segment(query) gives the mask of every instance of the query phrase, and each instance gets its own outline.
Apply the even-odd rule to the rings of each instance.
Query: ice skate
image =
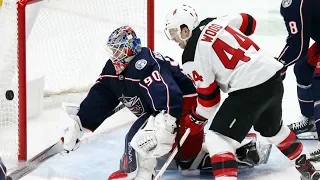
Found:
[[[318,149],[310,153],[310,161],[315,162],[320,162],[320,149]]]
[[[320,174],[314,167],[310,162],[309,159],[308,161],[305,154],[303,154],[296,160],[295,164],[296,168],[301,174],[301,180],[319,180],[320,178]]]
[[[287,126],[297,135],[298,139],[307,140],[318,139],[317,133],[316,132],[316,128],[314,123],[314,119],[312,118],[308,118],[303,116],[301,121],[296,122],[289,125]]]

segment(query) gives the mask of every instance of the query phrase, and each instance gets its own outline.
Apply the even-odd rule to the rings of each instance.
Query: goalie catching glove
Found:
[[[190,136],[195,135],[201,132],[204,128],[204,127],[208,121],[207,119],[199,115],[195,112],[196,107],[193,107],[191,112],[189,116],[186,116],[184,120],[181,125],[185,127],[186,128],[190,128]]]
[[[177,127],[176,122],[176,118],[162,111],[155,116],[150,116],[147,123],[145,127],[137,132],[131,140],[130,145],[135,149],[137,153],[144,157],[149,158],[155,158],[160,157],[170,152],[174,143],[176,135],[174,132]]]
[[[62,110],[63,108],[66,112],[62,118],[67,120],[67,124],[64,128],[63,135],[63,147],[65,151],[65,153],[70,153],[68,152],[73,151],[79,148],[79,144],[80,140],[84,134],[84,130],[81,123],[79,116],[76,115],[79,109],[77,106],[75,106],[72,104],[63,103],[62,106]]]

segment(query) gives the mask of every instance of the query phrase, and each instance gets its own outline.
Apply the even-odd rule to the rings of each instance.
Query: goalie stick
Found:
[[[167,168],[170,164],[173,159],[176,155],[178,151],[178,146],[176,146],[173,151],[170,155],[167,160],[162,167],[158,173],[155,178],[155,180],[160,180],[160,178],[166,170]],[[185,132],[183,136],[181,137],[180,141],[179,143],[181,147],[190,133],[190,128],[188,128]]]
[[[35,170],[37,168],[45,161],[57,154],[63,151],[63,138],[61,138],[61,140],[44,150],[29,160],[25,162],[14,171],[7,176],[7,180],[17,180],[21,178]],[[120,105],[118,105],[113,111],[113,113],[115,113],[119,111],[125,107],[124,103]]]

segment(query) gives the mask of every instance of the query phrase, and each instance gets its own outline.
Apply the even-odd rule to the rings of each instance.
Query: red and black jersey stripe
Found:
[[[244,13],[239,14],[242,16],[243,21],[241,25],[240,30],[241,32],[248,36],[254,33],[256,26],[256,21],[251,15]]]
[[[217,86],[217,82],[212,82],[208,87],[204,88],[198,88],[197,90],[198,96],[198,100],[199,104],[200,104],[205,107],[212,107],[220,102],[221,97],[220,94],[220,89],[218,85]]]

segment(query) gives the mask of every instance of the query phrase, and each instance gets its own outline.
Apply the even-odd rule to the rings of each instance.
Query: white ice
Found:
[[[23,178],[25,180],[48,179],[99,180],[106,180],[111,173],[119,168],[119,160],[122,154],[124,146],[124,137],[130,125],[124,125],[131,122],[136,118],[127,110],[122,110],[113,117],[106,120],[102,127],[92,136],[83,142],[78,150],[68,155],[63,156],[59,154],[44,163],[35,171]],[[179,61],[182,51],[176,44],[168,41],[163,33],[164,20],[165,14],[178,5],[183,3],[193,6],[199,14],[200,18],[204,18],[208,16],[216,16],[233,13],[244,12],[249,13],[257,19],[257,29],[255,34],[251,37],[263,49],[273,56],[278,56],[284,46],[287,33],[279,12],[281,0],[268,0],[264,1],[250,0],[199,0],[195,1],[189,0],[156,0],[156,11],[155,24],[156,28],[155,37],[155,49],[163,54],[168,55]],[[28,120],[28,158],[33,156],[58,140],[60,136],[59,129],[63,124],[63,120],[59,118],[61,111],[59,108],[45,110],[39,117]],[[252,169],[241,170],[239,174],[239,179],[262,180],[270,180],[299,179],[299,175],[296,171],[294,167],[277,149],[273,148],[268,164],[259,166]],[[283,103],[283,119],[286,124],[297,121],[300,113],[296,96],[296,89],[295,78],[291,68],[289,68],[285,82],[285,91]],[[166,172],[162,179],[212,179],[211,175],[187,178],[181,176],[176,172]],[[304,141],[306,148],[311,151],[317,147],[317,141]],[[118,129],[114,128],[116,126],[122,126]]]

